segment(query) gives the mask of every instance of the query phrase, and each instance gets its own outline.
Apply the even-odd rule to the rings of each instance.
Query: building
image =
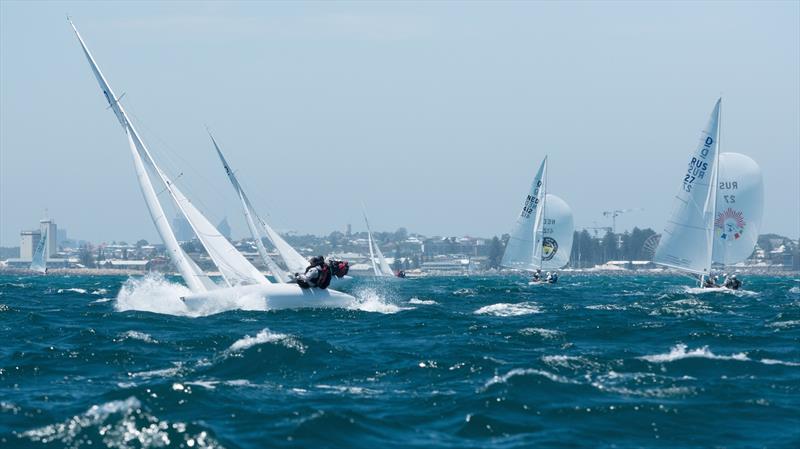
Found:
[[[45,257],[49,259],[50,258],[55,257],[58,251],[58,231],[57,226],[53,220],[49,218],[40,220],[40,234],[43,236],[46,232],[47,238],[47,244],[45,250]]]
[[[20,254],[19,259],[29,263],[33,260],[33,255],[41,237],[41,232],[37,230],[32,231],[21,231],[20,236]]]

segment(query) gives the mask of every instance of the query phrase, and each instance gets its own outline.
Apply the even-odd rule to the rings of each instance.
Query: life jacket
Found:
[[[344,277],[349,271],[349,263],[346,261],[337,260],[331,259],[328,264],[330,268],[332,274],[339,278]]]
[[[320,275],[316,283],[316,287],[322,289],[326,289],[330,284],[332,277],[331,270],[328,265],[323,263],[323,264],[319,266]]]

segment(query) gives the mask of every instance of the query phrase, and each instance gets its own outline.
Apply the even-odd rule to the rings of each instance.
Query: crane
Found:
[[[604,211],[603,216],[612,218],[612,232],[616,235],[616,217],[623,214],[630,212],[638,211],[642,211],[644,208],[639,208],[635,209],[620,209],[609,211]]]

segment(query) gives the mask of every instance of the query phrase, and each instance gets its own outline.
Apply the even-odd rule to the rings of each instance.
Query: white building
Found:
[[[45,231],[47,234],[47,245],[45,249],[45,258],[49,259],[55,256],[58,251],[58,233],[57,226],[52,219],[47,218],[40,221],[40,235],[45,235]]]
[[[37,230],[35,231],[21,231],[20,236],[20,260],[30,262],[32,261],[33,255],[41,237],[41,232]]]

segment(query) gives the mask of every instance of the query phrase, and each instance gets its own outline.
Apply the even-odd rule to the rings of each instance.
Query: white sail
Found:
[[[368,234],[368,238],[370,253],[370,257],[373,267],[374,272],[376,276],[394,276],[394,272],[386,261],[376,242],[372,236],[371,230],[367,216],[365,207],[362,203],[362,210]],[[376,255],[377,257],[377,263],[376,260]]]
[[[373,241],[375,252],[377,256],[379,264],[379,270],[383,276],[395,276],[394,272],[390,266],[387,262],[377,243]]]
[[[701,275],[709,275],[712,255],[713,233],[713,215],[715,210],[718,149],[719,119],[721,99],[716,103],[696,149],[689,157],[687,167],[682,175],[681,186],[673,204],[673,210],[655,253],[654,263]]]
[[[33,255],[32,260],[30,267],[30,270],[35,271],[41,273],[46,273],[47,269],[46,268],[47,249],[48,231],[46,226],[45,229],[40,237]]]
[[[546,188],[545,181],[547,157],[544,158],[534,178],[528,193],[524,201],[522,209],[511,231],[509,240],[506,246],[501,265],[508,268],[527,270],[535,270],[541,268],[541,235],[542,209]]]
[[[373,269],[375,276],[381,276],[382,274],[378,267],[378,265],[376,262],[374,252],[373,241],[371,232],[367,223],[368,241],[369,248],[370,254],[370,259]],[[366,221],[366,215],[365,218]]]
[[[547,193],[544,202],[543,217],[541,231],[542,238],[541,263],[541,269],[559,269],[568,264],[572,248],[574,233],[573,215],[571,209],[564,200],[553,194]]]
[[[179,271],[190,290],[195,293],[202,292],[215,288],[216,286],[185,253],[176,240],[163,209],[158,201],[157,196],[147,173],[139,151],[139,147],[149,156],[148,152],[129,120],[123,108],[99,69],[92,56],[74,25],[69,21],[79,41],[87,59],[109,105],[125,131],[133,154],[139,184],[152,219],[165,246],[170,259]],[[139,146],[134,142],[140,142]]]
[[[262,236],[257,227],[256,222],[263,223],[256,213],[243,189],[236,178],[234,173],[221,151],[214,137],[209,133],[210,137],[228,177],[235,190],[242,204],[243,210],[248,227],[255,242],[259,255],[272,273],[276,280],[280,283],[284,283],[288,278],[287,273],[280,269],[274,261],[268,254],[262,242]]]
[[[763,180],[761,171],[757,163],[749,157],[738,153],[720,153],[719,158],[716,210],[714,222],[714,235],[713,258],[714,262],[729,265],[743,261],[752,255],[758,238],[763,212]]]

